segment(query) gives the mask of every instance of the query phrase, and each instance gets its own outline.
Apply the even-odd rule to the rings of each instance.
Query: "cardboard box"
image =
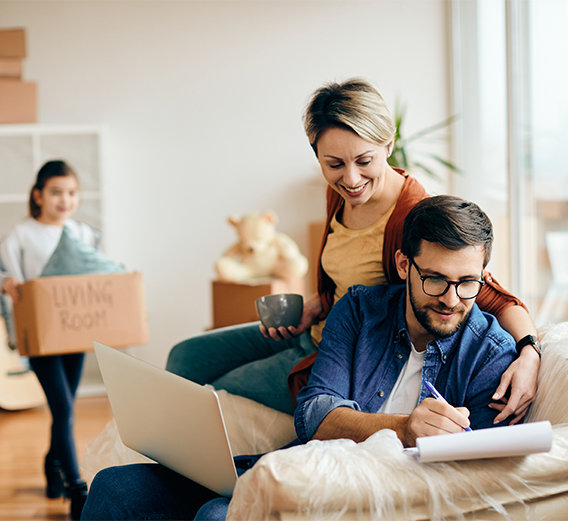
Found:
[[[18,58],[6,58],[0,57],[0,78],[8,78],[17,80],[22,78],[22,70],[23,72],[22,60]]]
[[[0,79],[0,123],[33,123],[37,121],[37,85],[33,82],[24,82],[12,79]]]
[[[32,356],[58,354],[92,350],[92,342],[96,340],[115,347],[145,344],[149,339],[142,273],[121,273],[119,274],[105,274],[46,277],[29,280],[21,286],[21,299],[13,305],[18,349],[23,356]]]
[[[13,28],[9,29],[0,29],[0,57],[22,58],[26,58],[26,40],[25,29],[21,28]]]
[[[298,293],[305,296],[305,279],[297,279],[290,281],[279,279],[263,279],[244,283],[235,283],[216,280],[212,282],[213,320],[213,328],[218,328],[236,324],[250,322],[258,320],[255,304],[256,299],[268,294],[285,293]]]

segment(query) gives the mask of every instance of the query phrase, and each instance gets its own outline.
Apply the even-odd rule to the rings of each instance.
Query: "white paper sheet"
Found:
[[[410,454],[414,454],[420,462],[451,461],[460,460],[518,456],[540,452],[548,452],[552,444],[552,429],[549,421],[483,429],[453,434],[417,438],[415,450],[406,450]]]

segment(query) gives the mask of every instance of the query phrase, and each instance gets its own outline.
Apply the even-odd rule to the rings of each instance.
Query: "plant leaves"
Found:
[[[440,122],[425,128],[413,134],[405,140],[408,142],[412,141],[436,131],[437,130],[447,127],[452,124],[455,120],[457,116],[453,115]]]
[[[448,127],[456,121],[458,115],[453,115],[433,125],[431,125],[405,138],[402,129],[406,114],[406,106],[397,99],[395,106],[395,110],[394,121],[396,126],[395,137],[395,141],[391,156],[387,161],[391,166],[401,168],[405,170],[411,170],[415,168],[421,169],[427,174],[439,180],[443,180],[441,176],[435,172],[432,168],[421,161],[415,161],[410,158],[409,148],[409,144],[413,141],[423,138],[430,142],[434,141],[447,140],[448,136],[431,135],[437,131]],[[425,152],[426,156],[454,172],[461,172],[461,170],[454,164],[436,154]]]
[[[432,170],[431,168],[420,162],[414,162],[414,166],[417,167],[422,170],[429,175],[441,181],[443,180],[442,177]]]
[[[455,172],[461,172],[461,170],[454,164],[442,158],[435,154],[429,154],[429,156],[443,165],[449,169]]]

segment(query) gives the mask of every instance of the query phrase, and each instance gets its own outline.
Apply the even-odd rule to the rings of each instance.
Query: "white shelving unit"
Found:
[[[103,128],[99,126],[59,124],[55,125],[37,124],[20,124],[16,125],[0,125],[0,236],[4,235],[16,223],[27,216],[29,192],[41,165],[49,160],[62,159],[69,163],[77,172],[81,188],[81,201],[74,218],[88,223],[104,232],[102,213],[102,148]],[[88,352],[83,377],[79,390],[82,395],[103,393],[104,389],[94,354]]]

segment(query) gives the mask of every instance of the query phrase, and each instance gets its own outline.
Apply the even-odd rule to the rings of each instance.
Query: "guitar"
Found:
[[[17,350],[9,345],[8,337],[4,321],[0,315],[0,408],[7,410],[22,410],[40,406],[46,402],[45,396],[36,376],[31,369],[25,366]]]

